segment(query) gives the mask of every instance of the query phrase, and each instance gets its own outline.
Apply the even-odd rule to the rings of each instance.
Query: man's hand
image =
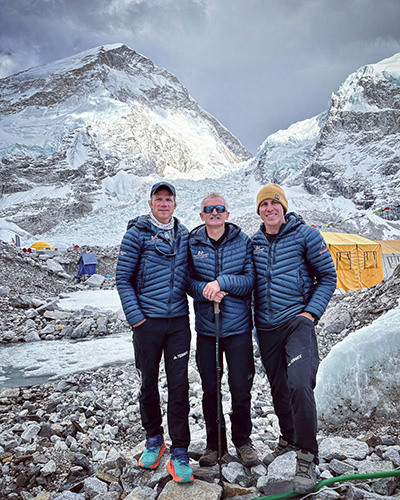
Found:
[[[139,326],[145,322],[146,320],[146,318],[140,321],[141,322],[135,323],[133,326],[132,324],[132,328],[135,328]]]
[[[309,319],[313,322],[315,322],[315,318],[308,312],[303,312],[297,315],[298,316],[303,316]]]
[[[220,286],[217,280],[208,283],[207,284],[203,290],[203,296],[207,299],[211,301],[221,302],[221,301],[227,293],[228,292],[221,291]]]
[[[218,291],[214,296],[214,297],[213,301],[216,302],[220,303],[222,300],[228,293],[223,291]]]

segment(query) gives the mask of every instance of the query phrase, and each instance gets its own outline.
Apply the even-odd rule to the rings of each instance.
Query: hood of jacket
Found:
[[[300,225],[305,225],[305,222],[303,218],[299,215],[293,212],[292,212],[285,214],[285,223],[281,225],[281,226],[277,235],[278,236],[286,233],[289,232]],[[265,226],[263,221],[260,226],[260,230],[263,234],[265,231]]]

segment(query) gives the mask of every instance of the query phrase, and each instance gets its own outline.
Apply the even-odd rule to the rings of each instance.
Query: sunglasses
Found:
[[[203,207],[203,212],[207,214],[211,214],[213,211],[215,209],[217,213],[222,213],[226,212],[226,209],[224,205],[208,205]]]
[[[166,232],[164,239],[165,239],[170,246],[171,248],[169,254],[168,252],[164,252],[162,249],[158,248],[157,244],[155,245],[155,249],[158,254],[164,256],[168,257],[172,257],[176,255],[176,250],[175,252],[174,247],[173,238],[171,241],[171,236],[169,232]],[[157,235],[159,234],[157,231]]]

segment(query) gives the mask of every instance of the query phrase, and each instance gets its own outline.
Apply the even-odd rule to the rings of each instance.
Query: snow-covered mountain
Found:
[[[98,200],[99,192],[110,199],[117,194],[108,191],[108,178],[121,187],[120,201],[130,201],[143,180],[151,181],[159,177],[200,179],[230,172],[234,165],[251,157],[239,141],[214,118],[200,107],[174,75],[156,66],[148,59],[122,44],[99,47],[66,59],[25,71],[0,80],[0,156],[2,160],[1,175],[1,215],[32,234],[53,228],[61,221],[71,222],[90,213]]]
[[[335,199],[342,197],[352,202],[356,208],[370,213],[388,206],[393,209],[384,213],[386,219],[396,221],[400,219],[400,53],[378,63],[365,66],[349,76],[332,97],[328,110],[315,117],[294,124],[284,131],[279,131],[265,140],[251,164],[251,170],[261,182],[271,181],[292,186],[302,185],[309,194]],[[367,220],[365,226],[357,226],[358,231],[371,236],[383,229],[378,227],[368,229],[371,220]],[[348,216],[344,207],[344,218]]]
[[[254,207],[257,191],[267,182],[277,182],[286,189],[290,209],[300,213],[308,223],[325,226],[337,220],[342,223],[332,230],[358,233],[374,239],[398,238],[400,234],[400,166],[400,53],[377,64],[365,66],[349,76],[332,98],[327,110],[319,115],[295,124],[266,138],[253,159],[233,135],[198,105],[174,76],[123,44],[99,47],[63,60],[28,70],[0,80],[0,181],[0,238],[10,241],[14,233],[20,234],[25,245],[39,238],[54,244],[119,244],[130,217],[148,211],[147,200],[151,184],[163,178],[173,182],[178,190],[176,215],[190,228],[200,223],[198,203],[210,190],[224,193],[230,206],[231,218],[250,234],[260,225]],[[388,206],[393,209],[386,212],[373,212]]]

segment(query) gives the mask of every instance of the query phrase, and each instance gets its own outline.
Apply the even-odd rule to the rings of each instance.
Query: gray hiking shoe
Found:
[[[279,456],[291,451],[295,451],[295,447],[289,443],[281,437],[280,437],[277,445],[273,451],[269,453],[264,457],[263,462],[266,466],[268,466]]]
[[[307,493],[315,491],[317,483],[316,476],[316,466],[314,460],[314,455],[309,452],[304,452],[300,450],[297,450],[296,473],[294,477],[293,484],[293,491],[297,493]]]
[[[251,443],[249,443],[237,448],[236,448],[239,459],[242,464],[246,467],[250,467],[255,466],[260,464],[260,460],[259,459],[256,451]]]
[[[212,450],[207,448],[202,455],[199,460],[199,465],[202,467],[210,467],[216,465],[218,462],[218,451]]]

